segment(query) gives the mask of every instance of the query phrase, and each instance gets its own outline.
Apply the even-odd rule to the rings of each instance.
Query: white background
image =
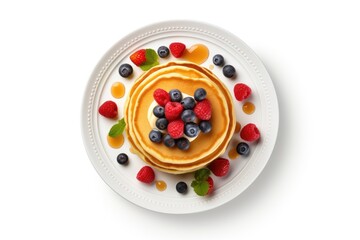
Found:
[[[145,4],[137,1],[63,1],[0,1],[0,138],[0,239],[112,239],[125,237],[155,239],[185,239],[193,237],[224,239],[232,236],[241,239],[359,239],[360,205],[359,108],[360,8],[352,1],[226,1],[149,1]],[[166,215],[145,210],[126,201],[111,190],[99,177],[88,159],[82,143],[80,127],[80,112],[83,93],[91,72],[104,53],[116,42],[131,31],[154,22],[175,19],[199,20],[217,25],[235,34],[249,45],[263,61],[271,76],[277,91],[280,107],[280,125],[278,141],[271,159],[260,177],[241,195],[229,203],[208,212],[190,215]]]

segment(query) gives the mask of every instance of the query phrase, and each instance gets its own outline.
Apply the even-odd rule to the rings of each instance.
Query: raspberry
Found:
[[[211,117],[212,110],[210,101],[206,99],[205,99],[202,101],[198,102],[194,109],[194,111],[198,119],[199,118],[201,120],[209,120]]]
[[[170,51],[175,58],[180,58],[183,54],[186,48],[185,44],[178,42],[174,42],[172,43],[171,43],[169,47],[170,49]]]
[[[177,119],[180,118],[181,114],[183,110],[183,106],[178,102],[168,102],[165,106],[165,116],[168,121],[172,121]]]
[[[251,93],[251,88],[247,86],[248,85],[241,83],[239,83],[234,86],[234,92],[235,98],[239,101],[241,101],[249,97]]]
[[[98,112],[103,116],[107,118],[113,118],[117,117],[118,113],[118,109],[116,103],[112,101],[106,101],[99,107]]]
[[[255,124],[251,123],[250,123],[246,125],[241,129],[240,136],[243,140],[251,142],[254,141],[258,140],[260,137],[260,133],[258,129]]]
[[[222,158],[218,158],[209,164],[208,167],[215,176],[220,177],[226,176],[228,174],[230,165],[229,160]]]
[[[140,169],[136,177],[139,181],[144,183],[148,183],[148,184],[154,181],[155,177],[155,174],[152,168],[148,166],[144,166],[144,167]]]
[[[164,90],[159,88],[154,91],[153,96],[155,100],[160,106],[164,107],[166,104],[166,103],[170,102],[170,95]]]
[[[184,130],[184,123],[183,121],[179,119],[180,120],[176,120],[169,123],[167,128],[168,134],[169,134],[171,138],[176,139],[181,138],[183,136]]]

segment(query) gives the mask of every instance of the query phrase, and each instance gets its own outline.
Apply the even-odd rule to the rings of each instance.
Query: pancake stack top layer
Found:
[[[224,153],[235,130],[236,120],[232,99],[229,92],[222,82],[210,71],[198,65],[188,62],[170,62],[166,64],[153,67],[138,78],[131,89],[125,104],[124,117],[126,124],[126,134],[132,146],[132,150],[144,161],[161,171],[176,174],[191,172],[201,168],[205,166]],[[197,88],[204,88],[207,92],[207,99],[211,102],[213,114],[211,119],[212,131],[206,134],[200,134],[196,139],[191,142],[191,147],[185,151],[174,148],[169,148],[162,144],[157,144],[150,141],[149,132],[153,129],[148,120],[148,112],[150,107],[153,102],[153,93],[158,87],[168,91],[172,89],[178,89],[185,94],[192,95]]]

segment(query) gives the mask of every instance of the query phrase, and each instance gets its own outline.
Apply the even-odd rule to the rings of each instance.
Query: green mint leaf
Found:
[[[146,71],[157,65],[159,65],[159,62],[155,61],[157,62],[151,63],[153,64],[141,65],[140,68],[144,71]]]
[[[191,185],[194,189],[195,193],[200,196],[204,196],[208,193],[209,187],[209,183],[206,181],[198,181],[194,180]]]
[[[111,128],[108,134],[111,137],[115,137],[123,133],[124,130],[126,125],[125,122],[124,118],[122,118],[122,119],[117,122],[119,123],[117,123],[111,127]]]
[[[204,169],[200,169],[195,172],[195,179],[198,181],[206,181],[208,178],[210,174],[210,170],[206,168],[202,168]]]
[[[195,188],[194,187],[199,184],[199,181],[195,180],[193,180],[191,184],[191,187]]]
[[[158,60],[158,56],[155,50],[151,49],[146,49],[146,54],[145,52],[146,60],[140,67],[143,71],[147,71],[148,70],[154,66],[158,65],[159,64]]]
[[[146,62],[144,63],[148,63],[151,64],[157,61],[158,60],[158,56],[155,50],[151,49],[146,49]]]

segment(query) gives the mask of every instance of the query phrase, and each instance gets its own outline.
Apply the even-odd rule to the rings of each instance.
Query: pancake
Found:
[[[185,167],[188,168],[189,166],[193,167],[197,165],[191,164],[193,165],[186,164],[181,167],[181,168],[180,170],[178,166],[174,167],[179,171],[183,171],[186,170]],[[165,168],[165,170],[169,170],[169,165],[163,166]],[[151,160],[151,159],[147,159],[146,157],[142,156],[142,157],[145,161],[147,160]],[[147,155],[146,152],[142,151],[142,155]],[[175,165],[170,165],[171,170]],[[203,164],[204,160],[203,160],[199,163]],[[127,125],[131,127],[131,124]],[[152,159],[153,160],[153,164],[154,163],[154,159]],[[136,149],[132,149],[135,150],[136,152]],[[159,163],[159,162],[158,160],[157,163]],[[136,141],[136,138],[135,139]],[[155,160],[156,161],[156,158]],[[161,160],[160,162],[161,163]]]
[[[223,108],[227,106],[222,93],[215,94],[219,88],[210,81],[206,79],[196,78],[180,77],[170,74],[168,75],[164,75],[154,79],[142,89],[139,95],[142,98],[137,100],[133,110],[133,122],[130,124],[134,126],[134,132],[142,148],[151,155],[165,163],[190,163],[202,158],[215,150],[223,140],[229,123],[229,118],[226,111]],[[216,126],[209,134],[201,134],[192,142],[190,147],[186,154],[181,150],[176,148],[170,149],[163,144],[159,144],[154,147],[154,143],[149,140],[148,133],[153,129],[150,125],[146,123],[148,115],[144,109],[148,109],[152,101],[153,97],[152,93],[158,88],[165,86],[164,90],[168,91],[181,85],[182,92],[191,95],[196,89],[201,87],[205,88],[208,93],[207,98],[212,104],[214,114],[211,120],[212,124]]]
[[[125,114],[126,130],[127,136],[132,146],[132,150],[143,160],[158,169],[162,171],[176,174],[194,171],[206,165],[225,152],[227,146],[234,132],[236,120],[231,96],[227,89],[217,77],[208,70],[195,64],[184,62],[171,62],[166,64],[154,67],[140,76],[134,84],[130,91],[129,96],[125,104]],[[212,103],[213,112],[211,121],[213,126],[212,132],[205,134],[200,133],[198,137],[191,143],[189,150],[183,151],[176,148],[168,148],[162,144],[155,144],[149,140],[148,135],[152,128],[147,120],[147,114],[149,107],[153,100],[152,93],[157,88],[162,88],[167,91],[171,89],[176,88],[189,95],[193,95],[194,91],[201,86],[208,91],[207,98]]]

